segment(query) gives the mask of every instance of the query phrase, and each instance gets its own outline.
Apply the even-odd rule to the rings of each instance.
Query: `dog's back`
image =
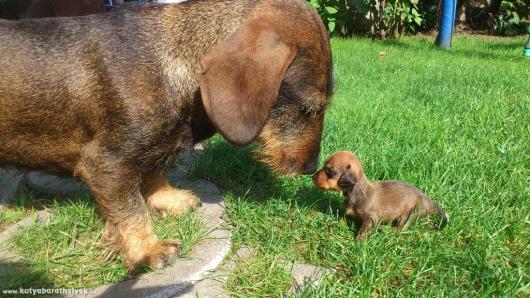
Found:
[[[256,4],[263,1],[249,0],[235,2],[226,0],[192,1],[177,5],[134,5],[111,13],[68,18],[39,19],[15,21],[0,21],[0,134],[0,165],[6,165],[71,172],[82,148],[97,137],[100,143],[119,144],[130,162],[151,163],[177,148],[170,140],[175,140],[180,133],[178,121],[190,121],[178,115],[188,114],[199,87],[199,61],[213,46],[236,30]],[[145,145],[140,149],[123,147],[128,142],[157,145],[164,148],[155,148]]]
[[[122,143],[127,139],[140,136],[123,135],[124,131],[142,134],[142,127],[149,126],[149,116],[145,112],[143,102],[158,100],[157,106],[162,112],[175,114],[180,113],[163,105],[168,95],[160,54],[155,50],[161,33],[156,23],[162,6],[133,6],[113,13],[67,18],[34,19],[15,21],[0,21],[0,144],[0,164],[70,172],[73,168],[82,146],[94,138],[100,131],[104,131],[113,142]],[[191,97],[190,90],[182,96]]]
[[[100,85],[95,79],[94,61],[90,61],[90,44],[94,39],[91,31],[99,16],[88,17],[41,19],[0,22],[0,92],[0,137],[2,144],[0,151],[0,163],[26,167],[65,168],[78,153],[80,144],[84,141],[83,114],[88,117],[87,102],[92,101]],[[51,159],[56,164],[50,164]]]
[[[417,209],[420,217],[433,213],[441,219],[440,227],[447,224],[447,217],[445,213],[438,204],[428,197],[420,190],[415,186],[399,181],[379,181],[374,184],[379,191],[377,195],[379,199],[382,213],[387,214],[390,218],[394,219],[398,218],[404,214],[408,214]]]

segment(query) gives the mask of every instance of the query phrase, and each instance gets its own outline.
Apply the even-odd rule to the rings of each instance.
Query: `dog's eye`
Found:
[[[325,170],[324,171],[328,177],[332,177],[336,175],[336,171],[335,171],[332,169],[327,167],[323,169]]]
[[[350,169],[351,167],[351,165],[349,165],[348,164],[347,169]]]

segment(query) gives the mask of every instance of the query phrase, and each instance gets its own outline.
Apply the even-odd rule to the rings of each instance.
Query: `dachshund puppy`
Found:
[[[379,181],[371,183],[365,175],[360,161],[356,155],[347,151],[342,151],[334,154],[327,159],[323,168],[314,174],[313,179],[315,185],[322,189],[329,190],[342,191],[345,197],[344,204],[347,218],[360,220],[362,224],[357,236],[358,240],[363,240],[375,222],[393,222],[397,224],[398,229],[405,228],[412,218],[413,213],[417,212],[420,217],[433,213],[442,219],[439,228],[446,224],[448,220],[446,215],[440,207],[415,187],[398,181]]]

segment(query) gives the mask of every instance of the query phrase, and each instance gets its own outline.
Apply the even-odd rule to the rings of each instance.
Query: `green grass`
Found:
[[[280,297],[289,289],[293,280],[287,272],[286,264],[282,260],[275,256],[269,254],[258,258],[252,257],[244,258],[238,261],[236,266],[230,273],[226,284],[230,290],[230,295],[234,297],[255,297],[262,293],[264,297]]]
[[[48,201],[42,205],[52,208],[53,212],[51,218],[43,224],[33,225],[14,235],[11,239],[11,248],[25,258],[14,265],[0,264],[4,273],[1,288],[6,289],[28,288],[32,287],[65,288],[90,288],[105,284],[114,283],[147,271],[144,267],[131,273],[123,266],[120,256],[113,254],[106,250],[101,240],[103,227],[103,222],[98,214],[95,202],[91,197],[80,197],[69,200]],[[181,257],[186,257],[192,246],[200,241],[206,232],[198,213],[187,213],[177,217],[153,217],[155,232],[160,239],[178,239],[182,244]],[[40,196],[23,194],[26,204],[20,204],[20,197],[16,205],[8,209],[0,219],[0,223],[6,224],[20,220],[28,214],[30,209],[23,205],[32,205],[31,200],[35,201]]]
[[[211,140],[194,170],[194,176],[213,180],[222,190],[233,225],[235,246],[248,245],[255,251],[250,259],[241,260],[230,274],[226,288],[236,296],[248,297],[282,296],[292,283],[284,264],[289,260],[314,264],[336,269],[336,273],[324,282],[320,288],[301,294],[308,297],[407,296],[530,296],[530,59],[521,58],[524,38],[508,39],[457,37],[452,50],[446,52],[433,49],[431,38],[407,38],[399,42],[380,42],[367,39],[333,40],[336,92],[326,118],[321,160],[336,150],[352,150],[362,159],[367,176],[372,180],[397,179],[416,185],[442,205],[451,218],[448,226],[440,231],[433,229],[427,220],[418,220],[406,232],[396,233],[391,227],[382,226],[364,242],[355,241],[355,228],[344,225],[341,194],[318,191],[308,177],[290,178],[278,177],[252,159],[251,148],[235,148],[218,137]],[[117,257],[107,258],[100,244],[102,225],[93,202],[85,197],[50,204],[56,212],[49,223],[24,230],[13,239],[13,244],[27,259],[7,269],[9,273],[1,288],[36,287],[90,287],[127,278],[128,274]],[[176,238],[185,243],[185,251],[202,236],[200,221],[191,213],[179,218],[156,219],[156,232],[162,238]],[[50,203],[37,196],[23,194],[16,204],[0,215],[0,230]]]
[[[333,40],[336,92],[326,117],[321,160],[336,150],[352,150],[361,157],[367,176],[372,180],[397,179],[416,185],[442,205],[451,218],[448,226],[440,231],[433,229],[426,219],[417,221],[406,232],[396,233],[391,227],[383,226],[363,242],[355,241],[355,228],[348,227],[341,220],[343,211],[341,194],[318,191],[308,177],[292,178],[277,177],[251,158],[252,148],[235,148],[218,137],[211,140],[194,173],[198,177],[211,179],[221,187],[235,228],[235,245],[247,244],[257,252],[252,259],[243,262],[232,272],[227,288],[241,296],[278,296],[287,290],[285,283],[272,281],[285,279],[285,272],[273,261],[280,259],[311,263],[337,269],[336,273],[317,290],[304,293],[307,297],[406,296],[530,296],[530,59],[521,58],[524,38],[508,39],[456,37],[452,51],[441,51],[432,47],[432,38],[407,38],[399,42],[380,42],[367,39]]]

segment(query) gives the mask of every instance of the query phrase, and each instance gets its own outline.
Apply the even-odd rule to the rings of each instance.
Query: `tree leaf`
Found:
[[[332,22],[328,22],[328,28],[331,33],[334,32],[336,25],[336,24],[333,20]]]
[[[339,11],[334,7],[328,6],[329,7],[325,7],[326,12],[329,14],[335,14]]]

